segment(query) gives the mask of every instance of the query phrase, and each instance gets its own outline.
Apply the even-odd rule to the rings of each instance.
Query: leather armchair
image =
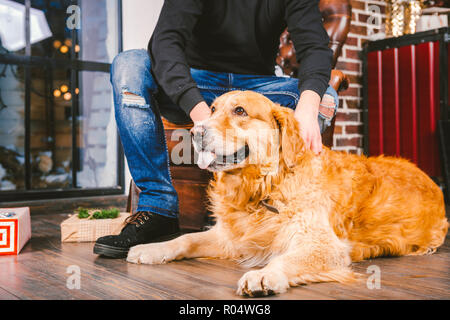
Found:
[[[198,230],[204,226],[207,216],[207,211],[204,204],[207,200],[205,190],[211,176],[207,171],[199,169],[195,164],[189,165],[176,165],[171,162],[170,166],[173,184],[178,193],[180,205],[180,224],[182,228]],[[328,33],[330,38],[330,47],[333,51],[333,69],[337,61],[347,37],[349,30],[351,18],[351,9],[350,0],[321,0],[319,4],[323,19],[324,26]],[[286,30],[280,37],[280,49],[276,61],[286,75],[295,77],[297,72],[298,66],[296,59],[294,46],[290,40],[289,34]],[[330,84],[338,91],[345,90],[348,86],[348,80],[344,74],[338,70],[332,70]],[[163,119],[168,146],[169,154],[177,142],[172,142],[170,138],[175,129],[190,129],[193,125],[177,125]],[[134,212],[137,206],[140,191],[132,180],[130,187],[127,208],[127,212]],[[332,124],[322,135],[324,145],[331,147],[333,142],[334,123],[335,119],[333,119]]]

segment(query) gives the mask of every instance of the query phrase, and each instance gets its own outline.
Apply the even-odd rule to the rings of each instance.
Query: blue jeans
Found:
[[[131,174],[136,184],[141,190],[137,211],[148,211],[168,217],[176,218],[178,214],[178,197],[172,183],[169,168],[169,159],[161,116],[172,122],[179,124],[192,122],[182,109],[172,102],[158,86],[151,74],[151,64],[147,51],[142,49],[123,52],[114,59],[111,69],[111,80],[114,92],[115,115],[121,139]],[[215,98],[229,91],[236,90],[251,90],[261,93],[276,103],[294,109],[299,101],[298,80],[294,78],[254,75],[246,75],[191,69],[191,73],[207,104],[211,105]],[[331,119],[319,114],[319,123],[322,133],[331,123]],[[338,105],[338,96],[335,90],[329,86],[326,93],[334,97],[336,106],[335,113]]]

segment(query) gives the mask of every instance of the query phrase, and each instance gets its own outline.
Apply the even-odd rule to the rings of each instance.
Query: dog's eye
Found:
[[[239,116],[247,116],[247,114],[244,108],[243,108],[239,106],[235,108],[233,113]]]
[[[211,108],[211,113],[214,113],[216,109],[213,105]]]

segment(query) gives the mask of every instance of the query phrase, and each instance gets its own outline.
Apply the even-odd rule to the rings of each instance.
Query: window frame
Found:
[[[80,158],[78,157],[77,138],[77,111],[82,103],[78,99],[72,99],[71,113],[72,155],[72,183],[70,188],[66,189],[32,189],[31,180],[32,176],[31,163],[31,143],[30,139],[31,131],[30,121],[31,107],[31,70],[33,67],[54,68],[58,68],[70,70],[70,79],[71,83],[76,83],[76,79],[77,73],[81,71],[102,72],[110,74],[111,63],[96,62],[76,59],[74,50],[75,46],[71,47],[71,59],[58,59],[31,55],[30,30],[30,16],[31,0],[24,0],[25,12],[25,35],[26,41],[25,54],[0,53],[0,64],[5,64],[18,65],[24,67],[24,97],[25,146],[24,150],[25,162],[25,190],[14,190],[0,191],[0,202],[7,202],[84,197],[114,195],[120,195],[125,194],[124,154],[119,135],[117,133],[117,183],[115,186],[106,188],[85,188],[77,187],[77,171],[75,168],[80,168]],[[122,4],[122,0],[117,0],[118,24],[118,52],[123,52],[123,42],[122,33],[123,27]],[[71,31],[73,44],[77,42],[79,32],[76,28]],[[71,94],[75,97],[74,86],[71,86]],[[78,0],[73,2],[78,5]]]

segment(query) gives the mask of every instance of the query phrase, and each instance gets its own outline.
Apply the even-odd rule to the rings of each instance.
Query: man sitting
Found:
[[[131,174],[136,184],[141,190],[137,212],[129,218],[120,235],[99,238],[94,248],[94,253],[116,258],[126,257],[130,247],[140,244],[161,241],[174,237],[179,233],[178,214],[178,197],[171,180],[167,149],[161,116],[174,123],[178,124],[202,121],[210,116],[211,112],[209,107],[216,97],[233,90],[251,90],[261,93],[280,105],[294,109],[306,146],[316,153],[320,153],[322,148],[321,133],[330,125],[338,103],[337,93],[328,84],[331,70],[332,52],[328,47],[329,39],[323,27],[317,0],[165,0],[158,22],[148,46],[148,50],[134,50],[123,52],[116,57],[112,65],[111,78],[114,94],[116,120]],[[280,35],[287,27],[296,50],[297,60],[301,62],[298,73],[298,79],[275,76],[275,60],[279,45]],[[332,116],[326,116],[319,112],[319,105],[331,109]]]

